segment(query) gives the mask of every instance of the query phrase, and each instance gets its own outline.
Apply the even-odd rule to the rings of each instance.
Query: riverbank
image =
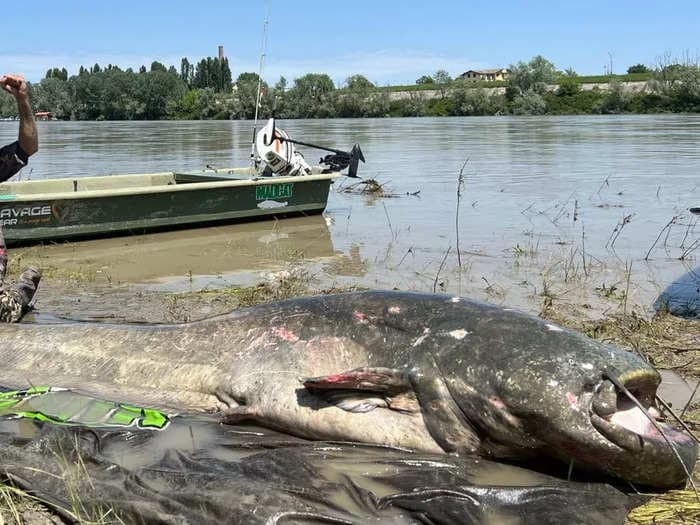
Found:
[[[82,319],[105,322],[179,322],[199,319],[224,313],[236,308],[305,295],[349,291],[357,286],[329,287],[329,282],[319,277],[314,262],[289,261],[286,266],[254,276],[240,275],[241,284],[253,280],[252,284],[219,288],[185,289],[167,292],[129,283],[98,283],[88,269],[80,274],[61,274],[61,268],[50,269],[40,288],[35,312],[29,314],[25,322],[53,322],[55,317]],[[577,330],[593,338],[615,344],[642,355],[659,368],[672,370],[692,381],[700,379],[700,327],[698,323],[661,315],[650,315],[645,306],[624,301],[620,289],[613,293],[601,293],[597,285],[601,274],[591,273],[590,277],[577,282],[578,287],[586,289],[580,296],[598,297],[598,305],[582,302],[558,291],[571,287],[571,281],[564,282],[552,275],[548,289],[534,298],[540,309],[540,316]],[[631,513],[628,522],[634,524],[666,524],[695,521],[700,515],[691,490],[663,493]],[[0,510],[5,521],[31,524],[60,522],[56,516],[31,499],[23,496],[21,491],[6,487],[0,490],[4,497]],[[682,420],[700,437],[700,401],[694,401],[686,411]],[[696,465],[693,475],[696,484],[700,482],[700,468]],[[627,291],[637,288],[641,284],[632,281],[626,284]],[[28,264],[42,261],[26,255],[23,262]],[[115,517],[107,515],[101,523],[112,523]],[[496,292],[492,290],[492,298],[498,300]],[[678,413],[682,407],[673,407]]]
[[[536,57],[528,63],[519,63],[506,80],[491,82],[461,78],[451,79],[445,71],[425,79],[429,81],[406,86],[377,86],[361,75],[352,75],[342,86],[336,86],[328,75],[320,73],[307,74],[296,79],[291,87],[282,79],[274,86],[265,85],[256,111],[258,79],[255,73],[242,73],[235,82],[228,81],[217,87],[188,83],[174,71],[155,70],[138,72],[96,68],[68,78],[66,73],[44,79],[33,87],[33,102],[36,112],[62,120],[90,121],[153,120],[242,120],[258,116],[264,119],[273,115],[277,118],[360,118],[377,117],[578,114],[700,112],[700,68],[693,64],[671,64],[653,71],[621,75],[579,76],[574,71],[558,72],[555,66],[541,57]],[[16,111],[9,97],[0,92],[0,117],[16,116]],[[119,84],[121,92],[115,100],[113,88]]]
[[[648,87],[648,81],[613,81],[603,82],[580,82],[579,87],[580,91],[584,92],[589,91],[598,91],[602,93],[609,93],[611,90],[619,88],[622,92],[629,95],[643,93]],[[396,101],[417,98],[424,100],[434,100],[444,98],[452,93],[449,89],[442,92],[436,88],[428,89],[405,89],[405,87],[392,86],[384,89],[389,93],[389,100]],[[471,85],[465,85],[463,89],[470,89],[474,93],[482,92],[489,97],[505,95],[507,87],[504,83],[495,83],[482,83]],[[560,84],[548,84],[545,89],[547,93],[556,94],[560,88]]]

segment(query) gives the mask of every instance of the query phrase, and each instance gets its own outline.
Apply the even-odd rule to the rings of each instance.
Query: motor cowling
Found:
[[[312,170],[301,153],[295,151],[294,145],[286,140],[290,138],[286,132],[276,126],[272,117],[263,128],[256,134],[256,150],[261,160],[277,175],[291,176],[311,174]]]

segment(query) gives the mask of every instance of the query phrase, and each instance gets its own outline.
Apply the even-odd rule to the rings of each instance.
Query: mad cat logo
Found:
[[[269,184],[256,186],[255,190],[256,194],[256,201],[274,200],[286,198],[291,198],[293,194],[293,183],[282,183],[280,184]]]
[[[70,211],[70,207],[64,204],[57,203],[51,206],[51,211],[53,216],[58,222],[62,222],[66,217]]]

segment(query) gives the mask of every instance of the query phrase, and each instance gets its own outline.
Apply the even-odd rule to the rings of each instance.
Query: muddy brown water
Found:
[[[372,287],[446,291],[535,310],[546,280],[557,272],[573,283],[573,275],[598,271],[596,287],[628,288],[628,302],[648,306],[666,284],[689,269],[700,251],[691,247],[698,238],[697,217],[687,211],[700,200],[700,118],[696,115],[610,116],[357,119],[280,121],[279,125],[297,139],[343,148],[360,143],[367,159],[360,172],[363,177],[377,179],[393,197],[378,199],[343,191],[352,181],[344,178],[335,184],[324,217],[231,226],[45,247],[40,254],[46,261],[77,271],[93,271],[95,281],[143,283],[169,290],[229,284],[264,269],[281,269],[292,259],[314,263],[315,276],[330,282],[353,282]],[[19,175],[20,179],[198,169],[207,166],[247,165],[251,121],[179,122],[39,122],[41,150]],[[1,122],[0,143],[14,139],[17,122]],[[466,160],[459,203],[457,198],[458,174]],[[300,147],[310,161],[320,152]],[[560,290],[570,294],[580,291],[578,286],[565,286]],[[631,287],[626,284],[626,268],[631,268]]]

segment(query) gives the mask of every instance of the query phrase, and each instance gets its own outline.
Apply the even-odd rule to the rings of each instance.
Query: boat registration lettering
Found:
[[[285,183],[281,184],[269,184],[256,186],[256,201],[285,198],[289,198],[292,197],[293,191],[293,183]]]

